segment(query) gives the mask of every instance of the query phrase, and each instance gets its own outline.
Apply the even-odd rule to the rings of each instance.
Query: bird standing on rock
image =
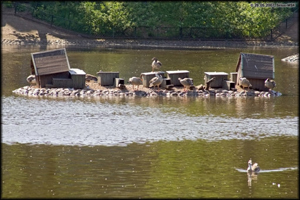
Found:
[[[129,79],[129,80],[130,85],[131,83],[133,90],[135,85],[136,85],[138,90],[139,86],[140,85],[144,84],[142,83],[142,79],[138,77],[132,77],[130,78]]]
[[[154,89],[156,85],[157,86],[159,90],[159,87],[163,81],[163,77],[157,73],[156,74],[155,73],[156,77],[153,77],[149,82],[149,87],[152,87],[153,85]]]
[[[35,75],[29,75],[26,79],[29,84],[30,82],[30,85],[35,85],[36,83],[36,79]]]
[[[160,69],[162,65],[163,64],[159,61],[158,60],[156,57],[153,57],[152,60],[153,61],[152,64],[152,72],[154,72],[154,69]]]
[[[192,85],[193,87],[193,80],[190,78],[185,78],[183,79],[179,77],[178,79],[180,82],[184,87],[184,91],[186,91],[186,89],[191,87]]]
[[[270,78],[267,78],[265,81],[265,87],[270,88],[268,89],[272,91],[275,86],[276,88],[276,84],[274,80],[270,80]]]
[[[239,80],[240,80],[240,84],[243,88],[245,92],[245,88],[246,86],[249,91],[249,87],[253,87],[252,86],[250,82],[247,78],[243,77],[240,77]]]

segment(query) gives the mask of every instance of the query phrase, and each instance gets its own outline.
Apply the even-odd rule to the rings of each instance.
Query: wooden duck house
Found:
[[[178,79],[179,78],[189,78],[189,71],[187,70],[176,70],[172,71],[166,71],[167,73],[167,78],[169,78],[171,82],[174,86],[182,86],[182,85]]]
[[[81,70],[77,69],[71,69],[69,63],[65,47],[62,49],[50,50],[41,52],[31,53],[31,71],[35,74],[36,78],[37,86],[40,87],[50,87],[57,88],[61,87],[66,88],[72,88],[81,89],[85,87],[85,72]]]
[[[246,77],[250,82],[252,86],[252,89],[262,91],[268,91],[268,89],[264,85],[265,80],[268,78],[274,79],[275,77],[275,73],[274,56],[268,55],[256,54],[244,53],[240,53],[236,68],[237,75],[236,80],[237,78],[237,83],[239,86],[239,78],[242,77]]]
[[[119,72],[109,72],[99,71],[98,73],[97,71],[98,78],[99,76],[98,81],[99,85],[104,86],[115,86],[115,79],[118,78],[119,78]]]
[[[222,72],[207,72],[203,73],[205,74],[204,78],[205,82],[209,81],[211,78],[215,77],[215,80],[210,83],[210,87],[215,88],[226,88],[224,87],[226,83],[226,82],[228,79],[228,73]]]
[[[165,72],[161,71],[157,72],[148,72],[141,73],[140,77],[141,76],[142,77],[143,87],[149,87],[149,82],[152,78],[156,76],[156,73],[157,73],[163,77],[164,79],[164,76]]]

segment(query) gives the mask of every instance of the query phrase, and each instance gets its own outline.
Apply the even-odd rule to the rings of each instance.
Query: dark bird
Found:
[[[269,88],[269,90],[273,90],[274,87],[276,87],[276,82],[274,80],[270,80],[270,78],[267,78],[265,81],[265,87]]]
[[[88,82],[91,82],[89,81],[94,80],[96,83],[98,80],[99,79],[95,76],[90,74],[86,74],[85,76],[85,80]]]
[[[157,70],[161,68],[162,64],[159,60],[158,62],[158,59],[155,57],[153,57],[152,60],[153,61],[152,64],[152,72],[154,72],[154,69],[158,69]]]

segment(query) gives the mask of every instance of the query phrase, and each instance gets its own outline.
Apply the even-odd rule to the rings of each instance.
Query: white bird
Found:
[[[243,88],[245,92],[245,89],[244,89],[246,86],[249,91],[249,87],[253,87],[252,86],[250,82],[247,78],[243,77],[240,77],[239,80],[240,80],[240,84]]]
[[[256,163],[252,164],[252,159],[250,158],[249,162],[248,160],[248,165],[247,172],[251,172],[258,173],[260,170],[260,166],[259,168],[258,163]]]
[[[156,57],[153,57],[152,60],[153,61],[152,64],[152,71],[153,73],[154,69],[160,69],[162,65],[163,64],[159,61],[158,60]]]
[[[156,75],[155,73],[156,77],[153,77],[149,82],[149,87],[152,87],[153,85],[154,89],[156,85],[159,90],[159,87],[163,81],[163,78],[160,74],[159,76],[157,72]]]
[[[139,77],[131,77],[130,79],[129,77],[129,82],[132,86],[133,90],[135,85],[137,86],[137,89],[140,87],[138,86],[144,84],[142,83],[142,79]]]
[[[269,88],[269,90],[273,90],[274,87],[276,87],[276,84],[274,80],[270,80],[270,78],[267,78],[265,81],[265,87]]]
[[[36,79],[35,75],[29,75],[26,79],[29,84],[30,82],[30,85],[35,85],[36,83]]]
[[[186,89],[191,87],[193,84],[193,80],[190,78],[185,78],[183,79],[179,77],[178,79],[183,86],[184,86],[184,90],[186,91]]]

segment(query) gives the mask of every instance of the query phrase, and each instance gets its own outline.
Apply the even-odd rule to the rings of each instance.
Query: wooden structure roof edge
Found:
[[[65,48],[61,48],[61,49],[50,50],[32,53],[31,54],[31,61],[33,65],[35,73],[35,75],[39,76],[42,75],[46,75],[58,73],[65,72],[70,70],[70,66],[66,50]]]

